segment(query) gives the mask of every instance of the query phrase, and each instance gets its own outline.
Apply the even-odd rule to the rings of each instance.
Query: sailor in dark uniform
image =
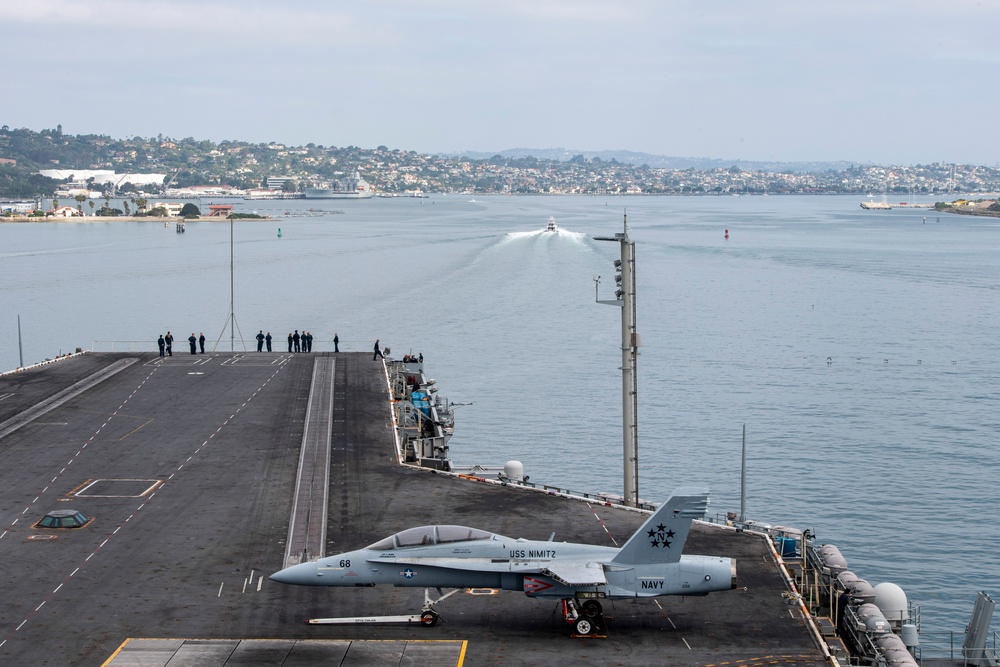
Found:
[[[172,347],[173,337],[170,331],[168,331],[165,337],[165,347],[167,356],[172,356]]]
[[[291,333],[289,333],[288,336],[288,352],[292,352],[293,350],[293,337]]]
[[[270,352],[272,351],[272,337],[270,333],[271,332],[268,332],[265,338],[267,351]]]
[[[265,337],[261,329],[256,337],[257,343],[257,351],[260,352],[262,351]]]
[[[339,353],[339,338],[337,333],[335,333],[333,340],[335,347],[335,353]]]
[[[199,337],[200,353],[204,354],[205,352],[205,341],[206,339],[203,333],[200,333]]]
[[[157,341],[159,352],[159,357],[165,357],[165,339],[161,333]]]
[[[193,332],[192,332],[188,339],[190,346],[190,351],[192,355],[197,354],[197,340]]]
[[[296,329],[292,338],[294,346],[294,352],[300,352],[300,335]]]
[[[374,348],[373,360],[375,360],[383,357],[381,350],[380,351],[379,339],[377,339],[375,343]]]

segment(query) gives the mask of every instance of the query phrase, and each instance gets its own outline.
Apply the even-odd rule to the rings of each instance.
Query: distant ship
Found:
[[[545,232],[557,232],[558,230],[554,217],[550,216],[548,220],[547,226]]]
[[[372,198],[375,193],[371,185],[361,178],[359,173],[356,169],[351,178],[331,182],[327,188],[305,188],[305,198],[326,199],[363,199]]]
[[[264,188],[251,189],[246,191],[242,198],[246,200],[270,200],[299,199],[303,198],[303,193],[286,192]]]

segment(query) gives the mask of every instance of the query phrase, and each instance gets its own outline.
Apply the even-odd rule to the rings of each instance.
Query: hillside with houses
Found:
[[[680,167],[682,159],[648,157],[648,162],[638,162],[643,156],[623,151],[620,160],[611,151],[594,154],[564,152],[560,158],[540,158],[521,148],[516,155],[469,156],[425,154],[382,146],[372,148],[324,146],[311,143],[299,147],[274,142],[214,141],[162,136],[118,139],[103,135],[72,135],[57,129],[14,129],[0,126],[0,198],[49,197],[71,186],[89,193],[127,195],[163,192],[167,188],[202,188],[211,193],[237,194],[258,188],[294,193],[357,171],[380,193],[388,195],[441,192],[524,194],[681,195],[872,193],[904,198],[918,195],[959,193],[972,194],[1000,192],[1000,168],[940,163],[921,165],[850,165],[825,168],[820,164],[782,166],[777,164],[742,166],[738,160],[728,166]]]

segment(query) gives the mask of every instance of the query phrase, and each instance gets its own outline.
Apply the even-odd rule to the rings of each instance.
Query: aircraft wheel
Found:
[[[597,600],[587,600],[582,604],[581,609],[582,613],[588,618],[593,619],[599,617],[602,613],[602,606]]]
[[[582,617],[575,622],[575,629],[577,634],[582,635],[587,635],[592,633],[594,629],[593,623],[589,619]]]
[[[420,621],[422,625],[429,627],[436,625],[439,615],[435,612],[431,610],[422,612]]]

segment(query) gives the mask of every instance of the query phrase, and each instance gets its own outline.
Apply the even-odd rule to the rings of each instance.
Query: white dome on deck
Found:
[[[874,586],[875,596],[874,601],[888,621],[903,621],[908,620],[908,607],[906,593],[897,585],[892,583],[884,582]]]

